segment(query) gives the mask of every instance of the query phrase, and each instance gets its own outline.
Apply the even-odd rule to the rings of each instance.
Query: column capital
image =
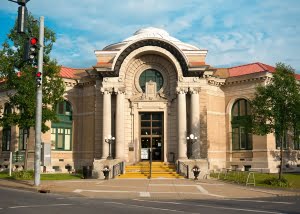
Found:
[[[110,94],[114,91],[113,90],[112,88],[107,88],[101,87],[101,89],[100,90],[102,94]]]
[[[177,87],[176,90],[177,94],[186,94],[188,92],[188,88],[181,87]]]
[[[200,90],[199,88],[189,88],[189,93],[192,94],[199,94]]]
[[[114,92],[117,94],[125,94],[126,92],[125,91],[125,87],[122,87],[118,88],[114,88]]]

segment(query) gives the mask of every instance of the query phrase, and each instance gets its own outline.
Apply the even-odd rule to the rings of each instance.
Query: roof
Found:
[[[86,70],[88,68],[73,68],[62,66],[61,67],[60,74],[62,78],[74,79],[78,79],[87,75]]]
[[[254,62],[256,63],[247,64],[234,67],[232,67],[228,69],[229,75],[229,77],[240,76],[255,73],[267,71],[267,72],[271,72],[271,73],[275,72],[275,67],[265,64],[258,62]]]

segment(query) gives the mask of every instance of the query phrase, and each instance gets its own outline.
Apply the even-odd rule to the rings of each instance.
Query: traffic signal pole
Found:
[[[37,85],[36,102],[36,114],[35,133],[35,148],[34,169],[34,183],[35,187],[40,185],[41,157],[41,137],[42,117],[42,82],[43,66],[44,34],[44,17],[42,16],[40,17],[39,36],[39,43],[38,64],[38,72],[40,72],[41,76],[41,80],[40,81],[41,85]]]

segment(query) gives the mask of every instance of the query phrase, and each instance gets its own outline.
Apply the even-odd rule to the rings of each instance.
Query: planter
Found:
[[[103,171],[103,173],[106,181],[107,180],[109,179],[109,171]]]
[[[194,175],[194,180],[198,180],[198,177],[200,173],[200,171],[193,171]]]

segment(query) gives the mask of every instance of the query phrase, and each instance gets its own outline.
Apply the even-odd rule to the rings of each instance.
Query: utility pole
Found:
[[[36,112],[35,135],[35,144],[34,167],[34,185],[39,187],[40,183],[41,159],[41,138],[42,116],[42,82],[43,64],[44,42],[44,17],[42,16],[40,17],[39,36],[39,43],[40,44],[36,45],[36,38],[30,38],[30,42],[31,48],[38,47],[39,50],[38,55],[38,70],[36,74],[36,86],[37,90],[36,97]],[[18,12],[18,33],[27,35],[26,28],[27,11],[26,3],[31,0],[7,0],[16,3],[19,5]],[[24,55],[31,54],[26,52],[30,50],[26,50]]]
[[[37,84],[36,105],[36,114],[35,133],[35,148],[34,169],[34,183],[35,187],[40,185],[41,155],[41,137],[42,115],[42,82],[43,66],[44,34],[44,17],[42,16],[40,17],[39,38],[39,45],[38,66],[38,70],[39,71],[36,73],[40,75],[35,78],[39,78],[39,84]]]

